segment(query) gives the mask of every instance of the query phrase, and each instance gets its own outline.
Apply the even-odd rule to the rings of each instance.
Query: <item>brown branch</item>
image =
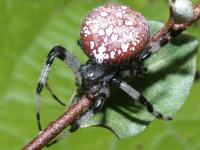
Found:
[[[198,4],[194,7],[194,16],[192,20],[188,23],[182,24],[177,24],[173,25],[173,30],[177,32],[179,32],[177,31],[181,32],[185,30],[200,18],[200,3]]]
[[[155,53],[156,52],[162,47],[169,42],[174,38],[185,30],[193,24],[199,19],[200,19],[200,3],[198,3],[194,8],[194,16],[192,20],[190,22],[181,24],[174,24],[173,20],[173,16],[170,10],[170,16],[167,22],[163,28],[161,30],[154,34],[150,41],[149,45],[147,50],[151,52],[151,53]]]
[[[58,135],[69,125],[78,117],[84,112],[92,105],[93,101],[89,99],[85,96],[84,96],[73,106],[72,106],[62,115],[55,121],[49,124],[47,128],[45,129],[35,138],[28,144],[22,149],[24,150],[39,150],[47,144]]]
[[[160,37],[162,37],[169,32],[169,29],[171,29],[174,23],[172,11],[171,7],[169,7],[169,10],[170,14],[168,19],[163,28],[158,32],[154,34],[150,41],[150,44],[153,45],[153,44],[158,42],[160,39]]]

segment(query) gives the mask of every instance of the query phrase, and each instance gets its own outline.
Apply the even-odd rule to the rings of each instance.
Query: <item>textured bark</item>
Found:
[[[23,148],[23,150],[39,150],[47,144],[58,135],[69,125],[78,117],[84,112],[91,106],[93,101],[83,96],[76,104],[72,106],[62,115],[55,121],[49,124],[47,128],[42,131],[39,135]]]

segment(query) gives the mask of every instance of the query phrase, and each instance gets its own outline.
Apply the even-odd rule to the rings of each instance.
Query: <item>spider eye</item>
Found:
[[[120,64],[136,57],[146,46],[149,40],[149,27],[148,23],[144,17],[139,13],[129,7],[115,4],[108,4],[101,7],[95,9],[87,16],[82,25],[81,30],[81,36],[82,46],[85,52],[90,58],[94,60],[99,64],[104,64],[109,65]]]

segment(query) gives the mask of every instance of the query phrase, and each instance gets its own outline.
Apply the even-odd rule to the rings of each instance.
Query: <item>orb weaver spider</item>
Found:
[[[36,94],[37,120],[39,130],[41,131],[42,129],[40,121],[40,95],[45,85],[52,95],[60,104],[65,105],[53,92],[47,82],[48,74],[55,59],[58,58],[70,68],[74,74],[76,81],[77,88],[82,91],[77,94],[83,94],[90,98],[96,99],[94,105],[72,124],[69,130],[70,132],[74,132],[79,128],[81,123],[87,118],[89,118],[99,112],[110,95],[110,86],[113,85],[118,87],[126,93],[136,101],[143,105],[152,115],[159,119],[166,120],[171,120],[171,117],[165,116],[161,113],[155,110],[152,104],[139,92],[121,79],[125,77],[129,77],[133,78],[146,71],[142,63],[154,53],[148,50],[150,31],[148,23],[142,15],[129,7],[115,4],[107,4],[92,11],[85,19],[82,24],[80,36],[82,37],[78,40],[78,44],[89,58],[89,59],[83,66],[78,59],[70,52],[62,46],[55,46],[49,53],[37,87]]]

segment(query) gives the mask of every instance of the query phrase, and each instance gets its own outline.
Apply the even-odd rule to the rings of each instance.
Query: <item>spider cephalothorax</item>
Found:
[[[40,94],[44,85],[46,85],[48,89],[56,100],[62,104],[63,104],[53,93],[46,81],[47,81],[48,73],[55,58],[57,57],[72,69],[76,79],[78,88],[81,92],[80,93],[85,95],[89,98],[95,98],[96,100],[94,106],[92,107],[71,125],[70,132],[72,132],[79,128],[84,119],[88,118],[100,111],[104,103],[110,96],[110,86],[117,86],[138,102],[145,106],[149,112],[159,119],[168,120],[172,118],[163,116],[162,114],[156,111],[150,102],[135,89],[122,80],[122,77],[127,76],[134,78],[136,74],[141,72],[141,67],[137,64],[142,64],[143,61],[152,54],[147,50],[149,38],[149,25],[145,18],[139,13],[129,7],[115,4],[107,4],[92,11],[84,20],[81,29],[81,39],[77,42],[88,56],[89,58],[86,64],[82,65],[80,64],[79,60],[63,47],[59,46],[54,47],[50,52],[37,89],[37,110],[38,126],[41,131],[39,110],[40,108]]]

